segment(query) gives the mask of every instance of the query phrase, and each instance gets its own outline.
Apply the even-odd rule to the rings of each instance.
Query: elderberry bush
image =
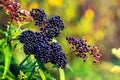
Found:
[[[23,43],[24,47],[24,52],[27,54],[34,54],[35,58],[44,63],[46,63],[50,62],[58,67],[65,68],[65,67],[67,63],[66,55],[63,52],[61,46],[57,43],[52,42],[53,37],[57,37],[60,33],[61,32],[59,31],[64,29],[64,24],[60,17],[61,16],[57,16],[51,17],[47,19],[44,10],[40,9],[32,9],[30,12],[31,15],[35,21],[35,25],[38,25],[40,27],[40,31],[39,32],[35,32],[28,30],[25,31],[21,33],[21,35],[19,37],[20,42]],[[82,39],[78,40],[73,37],[66,37],[66,39],[71,46],[72,44],[72,47],[75,51],[77,53],[76,56],[84,59],[82,60],[85,62],[86,62],[88,58],[86,53],[89,53],[91,57],[92,58],[94,63],[99,62],[101,57],[100,53],[99,55],[99,51],[96,47],[88,45],[85,39]]]
[[[57,15],[56,16],[48,17],[43,9],[35,8],[30,11],[27,11],[23,9],[22,8],[19,4],[20,3],[15,2],[15,0],[0,0],[0,7],[1,7],[9,14],[11,19],[9,23],[8,21],[7,28],[7,30],[5,31],[0,30],[0,55],[0,80],[2,79],[7,80],[36,80],[36,78],[42,80],[53,80],[49,72],[46,68],[45,64],[47,63],[51,63],[52,64],[56,67],[62,69],[59,69],[60,73],[60,79],[63,80],[64,80],[64,69],[68,68],[71,69],[69,65],[67,66],[66,66],[68,62],[66,55],[67,54],[63,52],[62,48],[58,42],[54,42],[54,40],[57,36],[58,37],[62,30],[64,30],[64,23],[61,17]],[[78,40],[73,37],[67,37],[66,39],[72,48],[74,53],[76,53],[75,56],[82,58],[84,62],[86,62],[88,58],[88,55],[86,54],[89,54],[93,61],[95,63],[99,62],[102,55],[100,53],[99,55],[99,50],[95,47],[88,44],[87,43],[85,39],[80,39]],[[20,44],[15,40],[19,40],[19,41],[23,46],[23,50],[26,55],[26,57],[22,60],[22,58],[20,57],[22,61],[19,63],[19,60],[17,64],[16,62],[17,61],[13,56],[13,54],[16,53],[15,50],[17,51],[16,47],[20,48],[21,47],[16,45]],[[37,26],[39,27],[38,31],[33,31],[29,29],[27,31],[26,29],[20,34],[19,34],[23,28],[20,27],[24,25],[24,24],[28,24],[30,21],[34,21],[35,23],[34,27],[35,26]],[[15,24],[17,23],[19,27],[13,26],[14,22]],[[33,58],[31,58],[29,60],[29,56]],[[67,53],[70,54],[72,53]],[[34,59],[33,57],[34,55]]]

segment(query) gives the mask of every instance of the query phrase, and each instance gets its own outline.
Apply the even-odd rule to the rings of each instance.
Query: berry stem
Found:
[[[13,41],[18,40],[18,38],[13,38],[15,39],[10,39]]]
[[[21,65],[27,60],[30,55],[29,53],[26,57],[19,65]]]
[[[32,75],[34,74],[35,68],[36,66],[35,65],[37,61],[34,61],[32,70],[30,76],[29,75],[28,80],[31,80]]]
[[[77,51],[75,50],[67,54],[66,55],[68,56],[74,53],[75,52]]]

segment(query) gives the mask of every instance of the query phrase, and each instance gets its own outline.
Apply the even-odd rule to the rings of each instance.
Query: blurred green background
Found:
[[[120,24],[120,0],[17,0],[15,1],[19,2],[23,9],[25,9],[29,11],[33,8],[42,8],[46,13],[48,18],[52,16],[58,15],[62,17],[63,22],[64,20],[65,28],[61,33],[56,39],[60,44],[62,47],[63,51],[67,54],[71,52],[70,46],[68,44],[66,40],[66,36],[73,36],[77,38],[78,39],[82,38],[84,36],[88,43],[92,45],[98,46],[100,52],[103,56],[101,61],[99,64],[93,65],[91,60],[89,59],[85,64],[80,58],[76,58],[75,54],[73,54],[69,56],[67,56],[68,58],[69,63],[73,71],[67,70],[65,70],[66,78],[66,80],[119,80],[120,78],[120,48],[119,50],[120,44],[120,28],[119,30]],[[1,29],[5,29],[5,25],[10,19],[9,15],[6,15],[2,8],[0,8],[0,27]],[[24,52],[22,51],[21,53],[20,49],[16,49],[20,52],[15,53],[14,51],[13,55],[17,57],[15,61],[19,63],[22,60],[18,60],[18,56],[20,59],[25,54],[20,54]],[[30,23],[21,27],[24,28],[29,28],[33,30],[38,30],[39,28],[34,26],[34,23]],[[51,73],[57,78],[59,75],[54,70],[50,69]]]

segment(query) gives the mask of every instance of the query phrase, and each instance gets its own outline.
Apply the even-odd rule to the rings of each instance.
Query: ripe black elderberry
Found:
[[[64,28],[64,24],[60,17],[61,16],[57,16],[49,18],[44,22],[46,24],[45,27],[39,29],[49,38],[57,37],[60,33],[60,30],[63,30]]]
[[[43,43],[43,45],[47,43],[46,39],[45,38],[42,34],[41,32],[33,32],[29,30],[25,30],[27,31],[22,32],[20,36],[19,37],[19,41],[24,44],[24,51],[26,54],[31,53],[29,54],[34,54],[35,50],[37,45],[40,44],[42,45]]]
[[[66,64],[67,64],[67,60],[65,54],[63,53],[61,47],[57,44],[59,43],[52,43],[48,45],[47,44],[43,45],[39,44],[37,47],[37,50],[35,52],[35,58],[42,62],[46,63],[51,62],[53,64],[57,65],[57,67],[65,68]]]
[[[51,62],[56,65],[57,65],[57,67],[65,68],[67,63],[67,59],[66,56],[62,51],[62,50],[61,46],[57,43],[54,43],[54,42],[49,46],[51,46],[53,59],[52,60]]]
[[[32,44],[24,44],[24,53],[27,54],[34,54],[35,48],[36,47]]]
[[[35,21],[35,25],[40,26],[42,25],[44,20],[46,19],[46,15],[44,11],[45,10],[34,8],[36,9],[32,9],[30,12],[31,17],[32,16]]]
[[[26,42],[26,44],[30,42],[32,39],[33,41],[34,34],[35,33],[29,30],[25,30],[27,31],[22,32],[20,36],[19,35],[19,40],[20,42],[25,44]]]
[[[50,46],[46,44],[43,45],[39,44],[38,44],[36,48],[35,54],[34,54],[36,59],[37,59],[42,62],[46,63],[51,62],[52,57],[51,52]]]

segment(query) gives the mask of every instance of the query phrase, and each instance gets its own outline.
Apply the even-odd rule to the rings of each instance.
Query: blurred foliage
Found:
[[[120,0],[72,0],[17,0],[15,1],[20,2],[20,5],[25,9],[29,11],[33,8],[40,8],[44,9],[48,16],[49,17],[55,15],[60,15],[65,24],[65,29],[61,33],[56,39],[60,44],[62,47],[64,52],[67,54],[71,52],[70,47],[69,47],[65,38],[67,36],[74,36],[79,39],[84,36],[88,41],[89,44],[92,44],[97,45],[103,55],[102,61],[100,64],[94,65],[89,61],[90,62],[83,63],[82,59],[76,58],[72,53],[69,57],[68,55],[69,63],[73,72],[67,69],[65,70],[65,74],[66,80],[114,80],[119,80],[120,78],[119,74],[120,72],[120,49],[119,51],[120,43],[120,36],[119,38],[120,32],[120,28],[119,30],[120,22]],[[23,59],[26,55],[20,50],[22,45],[20,45],[20,43],[17,42],[12,44],[19,44],[15,50],[12,54],[14,57],[15,62],[19,64]],[[4,31],[6,27],[5,25],[10,19],[9,15],[5,14],[4,10],[0,7],[0,17],[0,28]],[[37,30],[37,29],[33,27],[34,23],[29,23],[22,26],[21,29],[28,28],[33,30]],[[55,70],[51,70],[51,68],[49,64],[45,66],[51,71],[52,76],[56,77],[58,79],[58,74],[55,73]],[[4,69],[5,68],[1,66],[0,70]],[[20,74],[24,74],[21,71]],[[14,24],[18,24],[16,23],[13,21]]]

